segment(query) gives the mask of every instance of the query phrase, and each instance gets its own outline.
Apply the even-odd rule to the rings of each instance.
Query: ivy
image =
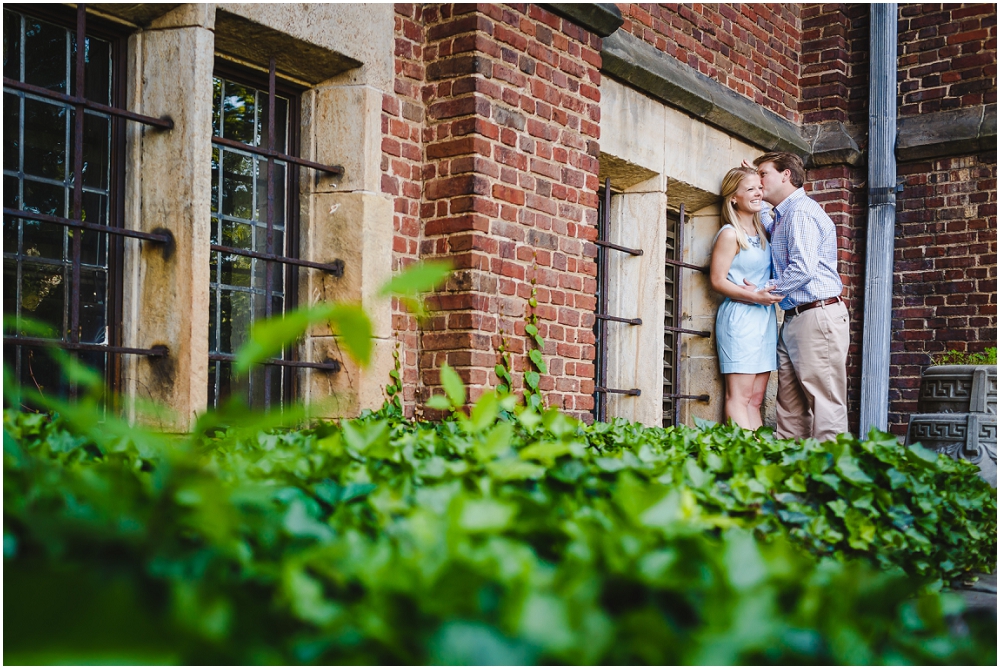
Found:
[[[726,426],[648,428],[618,420],[586,426],[557,411],[515,406],[512,397],[487,391],[467,413],[462,384],[447,366],[441,376],[450,417],[438,423],[412,422],[386,409],[355,420],[294,430],[205,429],[182,439],[92,423],[71,409],[64,417],[4,412],[4,540],[7,595],[19,614],[7,617],[5,659],[12,662],[240,663],[479,664],[995,663],[995,620],[962,614],[962,602],[939,586],[996,565],[996,493],[966,464],[900,445],[888,434],[820,443],[777,440]]]

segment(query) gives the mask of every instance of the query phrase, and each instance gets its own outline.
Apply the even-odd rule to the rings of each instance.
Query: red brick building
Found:
[[[499,384],[498,363],[517,391],[536,385],[544,402],[582,418],[620,416],[653,424],[721,417],[721,387],[712,335],[716,299],[700,272],[719,224],[718,189],[725,170],[771,149],[794,151],[808,161],[808,189],[838,225],[841,275],[853,325],[849,365],[852,430],[858,426],[865,291],[870,8],[859,4],[514,4],[277,5],[227,4],[5,6],[5,43],[18,45],[20,61],[5,63],[5,110],[18,119],[18,147],[5,152],[5,178],[18,187],[5,219],[5,267],[5,312],[48,318],[61,329],[61,344],[87,352],[123,396],[156,400],[178,411],[168,424],[183,429],[195,413],[237,391],[263,403],[334,396],[333,416],[379,405],[398,357],[406,413],[419,415],[445,361],[458,370],[475,395]],[[996,6],[991,4],[899,4],[898,15],[897,177],[889,404],[891,430],[901,435],[916,402],[920,373],[936,353],[996,346]],[[71,67],[54,67],[33,44],[41,35],[73,57],[72,32],[81,22],[105,54],[111,85],[100,102],[145,116],[139,120],[107,114],[108,182],[100,187],[62,176],[63,201],[47,209],[31,201],[33,183],[56,184],[33,155],[50,150],[73,160],[59,138],[34,129],[33,114],[85,104],[58,96],[70,86]],[[341,354],[336,334],[322,327],[260,375],[241,381],[231,374],[231,356],[257,317],[323,298],[361,302],[374,317],[375,365],[363,371]],[[45,214],[55,230],[88,219],[88,194],[102,197],[109,226],[153,236],[105,243],[109,260],[89,264],[67,236],[38,247],[29,244],[31,216]],[[448,258],[457,272],[429,301],[431,315],[420,323],[398,304],[379,303],[376,287],[394,272],[418,260]],[[5,339],[5,357],[22,379],[46,385],[31,344]],[[277,143],[239,128],[263,121],[268,98],[281,98]],[[80,264],[108,282],[81,297],[70,276]],[[280,205],[253,208],[241,199],[278,188]],[[293,166],[275,184],[252,175],[270,173],[274,164]]]
[[[865,236],[869,10],[865,5],[788,4],[648,5],[620,3],[621,25],[612,32],[614,8],[596,10],[558,5],[396,5],[396,94],[384,96],[383,191],[395,198],[396,264],[442,255],[454,261],[460,273],[435,300],[436,315],[421,328],[401,312],[393,320],[404,344],[407,407],[415,407],[436,382],[436,366],[448,360],[472,386],[493,387],[499,347],[504,340],[518,373],[528,364],[524,351],[533,345],[523,331],[532,287],[537,291],[539,328],[549,373],[541,379],[547,402],[586,418],[593,406],[597,199],[604,134],[611,120],[601,110],[603,82],[620,81],[656,99],[663,91],[608,57],[608,42],[624,34],[640,40],[655,67],[656,57],[742,97],[803,138],[797,148],[718,114],[700,117],[762,150],[782,145],[810,158],[808,189],[833,218],[840,232],[841,270],[852,315],[851,392],[853,422],[859,398]],[[951,349],[976,351],[996,343],[996,13],[994,5],[902,5],[898,6],[899,71],[898,216],[893,294],[890,423],[900,435],[915,405],[920,373],[934,354]],[[698,119],[698,101],[673,102],[682,111]]]

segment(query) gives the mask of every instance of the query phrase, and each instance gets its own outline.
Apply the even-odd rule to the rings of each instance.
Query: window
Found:
[[[214,76],[211,233],[212,239],[209,330],[209,405],[215,405],[232,394],[243,395],[252,405],[261,406],[287,401],[292,391],[292,374],[289,366],[267,365],[255,369],[246,377],[235,376],[231,365],[235,353],[248,337],[252,325],[258,319],[279,315],[295,305],[296,266],[267,259],[278,257],[295,257],[298,246],[296,223],[298,208],[297,172],[285,161],[262,155],[259,148],[285,154],[295,151],[298,101],[293,95],[274,92],[273,104],[267,88],[244,83],[224,72]],[[295,351],[286,351],[281,359],[290,359]]]
[[[43,346],[53,343],[75,350],[82,361],[102,373],[112,387],[118,382],[118,358],[107,351],[119,344],[121,239],[96,228],[100,226],[120,227],[123,127],[115,115],[92,107],[116,105],[120,96],[122,42],[108,33],[84,28],[85,48],[78,54],[76,29],[68,27],[58,14],[46,14],[46,19],[4,8],[4,314],[13,319],[5,324],[4,360],[21,384],[46,394],[69,395],[74,393]],[[49,332],[38,332],[27,325],[28,319],[49,327]],[[98,104],[88,106],[72,101],[71,95]],[[67,220],[91,224],[89,229],[68,225]],[[82,59],[84,72],[76,72]]]

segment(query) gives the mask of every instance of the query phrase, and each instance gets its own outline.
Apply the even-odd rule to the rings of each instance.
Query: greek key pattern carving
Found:
[[[963,399],[967,401],[971,395],[972,383],[972,379],[958,379],[954,378],[946,379],[932,379],[924,378],[921,390],[921,399],[940,400],[959,400]]]
[[[967,428],[964,423],[927,421],[928,422],[919,421],[921,422],[914,421],[911,425],[911,441],[927,441],[960,440],[963,444],[966,437]]]

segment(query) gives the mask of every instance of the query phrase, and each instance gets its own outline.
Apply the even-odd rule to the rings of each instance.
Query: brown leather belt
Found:
[[[841,297],[837,296],[828,299],[820,300],[798,306],[786,311],[785,310],[786,317],[796,315],[804,311],[836,303],[841,301]]]

